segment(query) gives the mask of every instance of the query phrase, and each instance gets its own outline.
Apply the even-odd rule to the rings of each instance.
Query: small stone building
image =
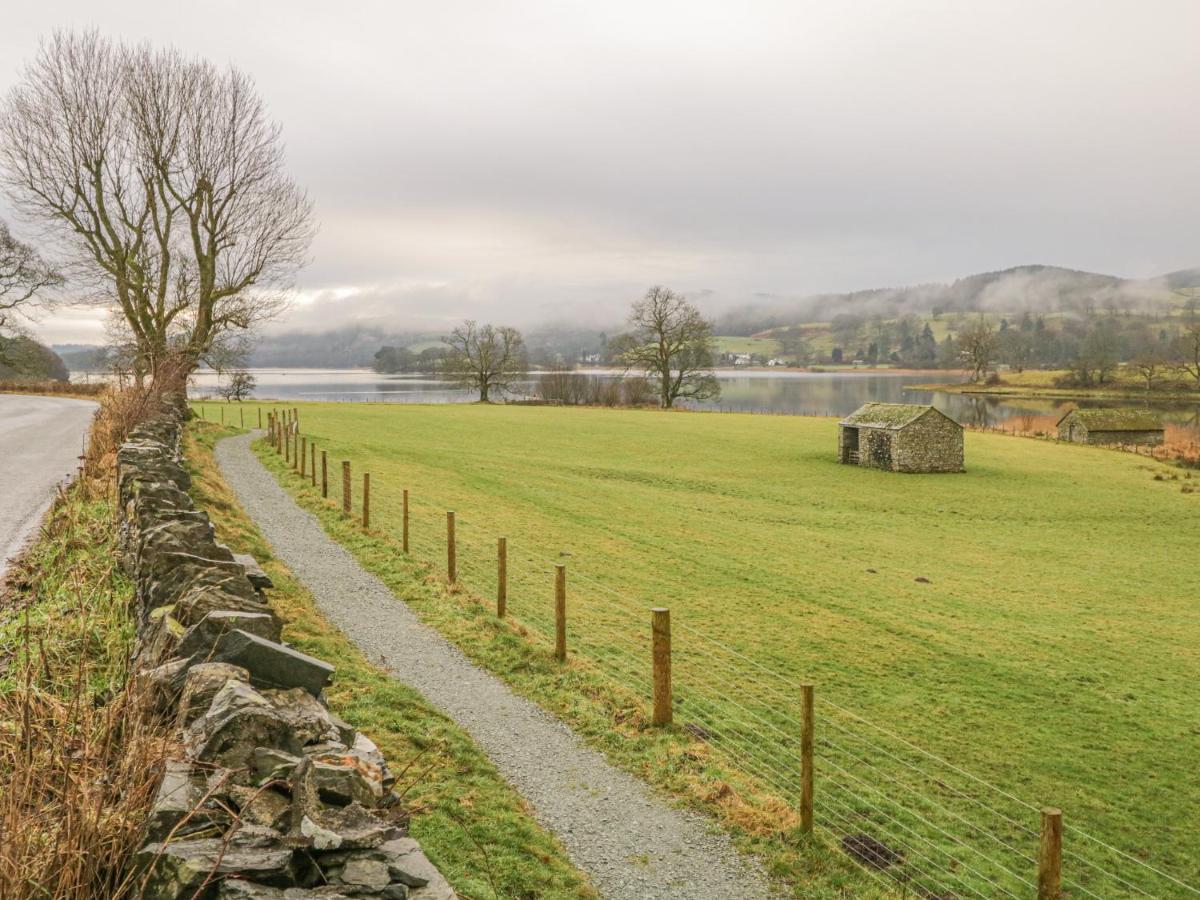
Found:
[[[1158,445],[1164,441],[1164,428],[1160,417],[1152,411],[1144,409],[1087,409],[1077,408],[1066,413],[1059,421],[1057,427],[1060,440],[1090,444],[1135,444]]]
[[[882,469],[895,472],[924,473],[960,472],[964,470],[964,443],[962,426],[932,406],[882,403],[867,403],[839,423],[839,459],[841,463]]]

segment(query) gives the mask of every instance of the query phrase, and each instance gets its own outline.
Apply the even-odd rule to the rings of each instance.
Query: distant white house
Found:
[[[784,360],[776,358],[772,358],[768,360],[767,365],[772,367],[781,366],[786,366],[787,362]]]
[[[734,353],[731,354],[733,365],[738,366],[747,366],[751,364],[751,354],[747,353]]]

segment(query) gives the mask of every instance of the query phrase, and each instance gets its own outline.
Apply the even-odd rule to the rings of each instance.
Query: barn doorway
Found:
[[[842,426],[842,455],[841,462],[844,464],[857,464],[859,460],[859,429],[851,426]]]

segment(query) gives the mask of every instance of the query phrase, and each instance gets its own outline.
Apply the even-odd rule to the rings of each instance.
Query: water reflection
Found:
[[[1037,427],[1049,429],[1070,406],[1150,406],[1160,411],[1169,422],[1195,431],[1200,437],[1200,405],[1193,403],[1148,403],[1139,400],[1073,401],[956,394],[906,390],[906,384],[953,380],[948,372],[896,374],[884,371],[859,370],[831,372],[719,371],[723,397],[718,402],[694,404],[699,409],[787,414],[844,416],[868,401],[930,403],[961,423],[977,427],[1010,427],[1037,421]],[[477,396],[441,379],[425,376],[388,376],[364,370],[254,369],[257,382],[256,397],[300,400],[405,403],[439,403],[472,402]],[[196,394],[214,392],[218,380],[213,372],[199,372],[194,378]],[[600,377],[618,377],[611,370],[588,370],[584,373]],[[532,380],[520,385],[521,393],[532,396],[535,385]]]

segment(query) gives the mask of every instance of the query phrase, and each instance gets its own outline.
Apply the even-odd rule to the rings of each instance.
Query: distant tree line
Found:
[[[383,346],[375,353],[372,368],[377,372],[385,374],[418,373],[435,373],[440,370],[448,352],[445,347],[428,347],[416,352],[406,347]]]

